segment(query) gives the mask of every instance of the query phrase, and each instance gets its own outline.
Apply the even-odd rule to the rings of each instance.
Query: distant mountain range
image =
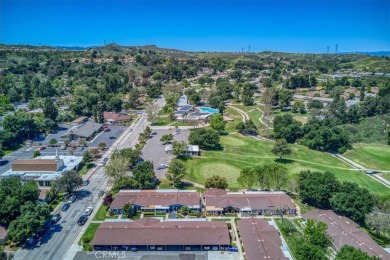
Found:
[[[340,52],[337,54],[357,54],[375,56],[390,56],[390,51],[375,51],[373,52]],[[104,46],[91,46],[87,47],[71,46],[54,46],[52,47],[58,49],[62,50],[79,51],[80,51],[93,48],[97,48],[106,47]],[[158,49],[161,49],[156,46],[152,46]],[[121,46],[124,47],[133,47],[131,46]],[[148,46],[143,46],[146,47]]]
[[[341,52],[338,54],[358,54],[374,56],[390,56],[390,51],[376,51],[374,52]]]

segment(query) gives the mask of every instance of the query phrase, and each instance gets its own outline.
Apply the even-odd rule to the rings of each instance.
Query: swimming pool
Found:
[[[201,112],[212,113],[212,114],[219,113],[219,110],[218,109],[214,109],[209,107],[199,107],[199,110],[201,110]]]

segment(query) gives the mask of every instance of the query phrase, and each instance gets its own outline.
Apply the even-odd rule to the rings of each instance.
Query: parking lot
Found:
[[[152,135],[145,145],[143,150],[142,157],[145,161],[152,161],[154,165],[154,168],[157,178],[161,178],[165,177],[166,169],[157,170],[157,166],[160,164],[165,164],[169,165],[170,162],[175,156],[171,154],[165,154],[165,147],[160,140],[163,135],[171,133],[173,134],[174,130],[159,130],[152,130],[158,134]],[[174,135],[174,140],[188,142],[189,130],[186,129],[182,129],[179,135]]]
[[[69,148],[64,150],[60,147],[48,147],[50,140],[54,138],[60,141],[60,137],[68,131],[69,126],[65,125],[60,125],[58,131],[55,133],[51,133],[46,136],[41,135],[34,138],[34,142],[38,142],[42,145],[34,147],[23,147],[7,155],[2,158],[3,163],[0,167],[0,174],[1,174],[7,171],[11,168],[12,162],[16,159],[29,159],[33,158],[33,153],[38,149],[42,156],[54,156],[57,152],[59,156],[60,155],[70,155]],[[77,147],[73,154],[75,156],[82,156],[85,150],[94,148],[98,147],[98,144],[102,142],[107,144],[105,145],[108,150],[116,140],[127,128],[126,126],[122,126],[108,125],[111,131],[107,132],[101,132],[96,135],[94,139],[87,143],[87,147]],[[45,146],[46,148],[42,150],[39,150],[40,146]]]

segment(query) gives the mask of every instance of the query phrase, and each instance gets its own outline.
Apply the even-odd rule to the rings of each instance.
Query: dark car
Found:
[[[89,180],[85,180],[83,183],[83,186],[87,186],[90,182]]]
[[[116,137],[114,136],[110,136],[109,139],[116,139]]]
[[[78,225],[81,226],[85,224],[88,218],[86,215],[82,215],[82,217],[81,215],[77,222]]]
[[[54,215],[53,215],[52,219],[52,223],[56,223],[61,219],[61,215],[59,213]]]
[[[41,150],[45,150],[46,148],[46,146],[42,146],[38,149]]]
[[[69,209],[70,205],[70,203],[65,203],[62,208],[62,211],[67,211]]]
[[[98,193],[98,196],[103,196],[104,195],[104,191],[102,190],[101,189]]]

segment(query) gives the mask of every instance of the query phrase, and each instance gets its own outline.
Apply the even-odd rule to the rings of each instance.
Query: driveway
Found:
[[[154,169],[156,174],[156,177],[160,179],[165,177],[166,169],[157,170],[157,166],[160,164],[165,164],[169,165],[170,161],[176,156],[169,154],[165,154],[165,147],[160,140],[163,135],[171,133],[173,134],[174,130],[158,129],[152,130],[158,134],[152,136],[147,142],[143,149],[142,154],[142,158],[145,160],[152,161],[154,165]],[[179,135],[174,135],[174,140],[188,142],[189,130],[184,128]]]

